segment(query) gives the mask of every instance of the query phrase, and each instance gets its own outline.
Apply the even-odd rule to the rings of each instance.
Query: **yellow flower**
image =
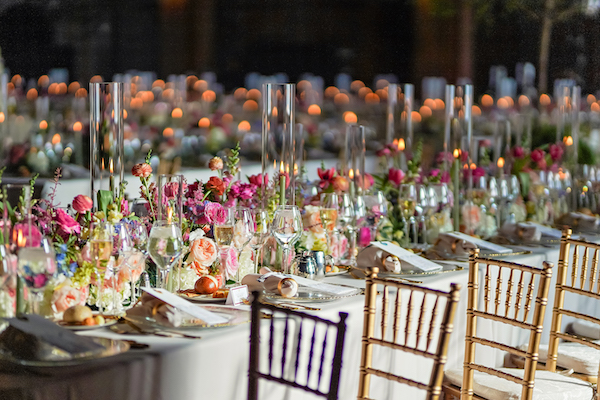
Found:
[[[111,210],[108,214],[108,221],[114,224],[115,223],[119,222],[122,218],[123,220],[123,214],[119,212]]]

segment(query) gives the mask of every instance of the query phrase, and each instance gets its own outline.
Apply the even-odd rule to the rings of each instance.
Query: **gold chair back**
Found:
[[[600,256],[600,245],[583,240],[571,239],[571,230],[567,229],[563,231],[561,240],[556,282],[554,303],[546,369],[555,372],[557,367],[558,347],[560,339],[567,341],[579,343],[600,351],[600,344],[595,343],[589,339],[562,331],[562,317],[566,316],[584,320],[600,325],[600,319],[565,308],[565,293],[571,293],[576,296],[582,296],[600,301],[600,271],[598,267]],[[596,378],[600,378],[600,369]],[[571,247],[573,247],[572,256]]]
[[[542,268],[532,267],[511,262],[479,257],[479,249],[471,253],[469,260],[469,273],[467,319],[463,381],[461,391],[461,400],[470,400],[474,398],[473,387],[474,371],[478,371],[508,380],[522,385],[521,399],[530,400],[532,396],[545,310],[552,272],[552,264],[545,262]],[[530,331],[527,351],[515,347],[483,338],[477,336],[477,324],[478,318],[495,321]],[[497,369],[475,363],[475,351],[476,345],[488,346],[524,358],[525,362],[523,378],[511,375]],[[483,310],[480,309],[479,300],[480,264],[485,265],[483,280]]]
[[[437,400],[440,396],[449,341],[457,305],[460,295],[460,284],[451,284],[450,292],[446,292],[378,277],[379,268],[374,267],[367,270],[361,361],[358,400],[369,399],[371,374],[377,376],[427,391],[427,400]],[[433,360],[433,365],[430,380],[427,384],[374,368],[372,362],[374,346],[380,346],[410,353]],[[383,285],[383,295],[380,314],[381,318],[380,335],[375,335],[375,323],[377,312],[376,305],[377,289],[378,285]],[[401,320],[402,292],[409,292],[405,320]],[[390,294],[389,288],[397,289],[395,300]],[[418,312],[419,317],[413,325],[413,313]],[[392,340],[386,339],[390,325]],[[393,313],[389,313],[390,302],[393,302]],[[438,317],[440,310],[444,313],[440,322]],[[428,301],[433,301],[433,308],[429,307]],[[392,319],[391,324],[387,323],[390,317]],[[414,292],[423,294],[414,296]]]
[[[319,317],[261,302],[259,292],[254,291],[251,305],[250,350],[248,390],[248,400],[259,400],[258,383],[260,379],[276,382],[296,389],[300,389],[329,400],[337,400],[338,396],[345,334],[347,313],[339,312],[340,322],[333,322]],[[259,335],[264,310],[268,312],[268,337]],[[267,363],[261,363],[261,353],[265,352],[268,347]],[[274,325],[276,320],[284,323],[283,331]],[[308,360],[301,359],[301,354],[308,354]],[[301,365],[306,372],[306,377],[300,369]],[[281,349],[274,348],[281,341]],[[331,330],[336,335],[331,339]]]

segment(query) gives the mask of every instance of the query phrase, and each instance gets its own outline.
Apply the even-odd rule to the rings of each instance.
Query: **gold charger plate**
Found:
[[[341,286],[352,290],[345,294],[338,295],[325,292],[304,286],[300,286],[295,297],[284,297],[278,294],[270,293],[264,293],[265,298],[282,302],[291,302],[298,303],[305,302],[309,303],[328,302],[358,295],[362,293],[362,289],[344,285],[336,285],[337,286]]]
[[[162,329],[168,329],[174,331],[192,329],[208,329],[226,327],[238,325],[250,322],[250,311],[230,307],[205,305],[207,306],[201,306],[208,311],[218,314],[227,319],[227,322],[218,324],[209,324],[199,319],[184,314],[183,320],[180,326],[176,327],[165,325],[150,317],[136,316],[126,316],[125,319],[143,327]]]

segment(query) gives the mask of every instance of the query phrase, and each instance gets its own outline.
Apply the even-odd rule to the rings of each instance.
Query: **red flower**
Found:
[[[552,144],[549,149],[549,153],[553,161],[560,161],[563,155],[564,151],[561,145],[556,144]]]
[[[135,165],[134,165],[132,169],[132,175],[138,177],[145,178],[149,177],[152,172],[152,168],[149,164],[145,163],[140,163]]]
[[[254,185],[258,187],[260,187],[264,184],[266,187],[268,184],[268,174],[265,174],[263,180],[262,174],[257,174],[248,177],[249,182]]]
[[[225,190],[225,184],[222,179],[214,176],[210,178],[208,182],[206,182],[205,187],[207,190],[211,190],[219,196],[223,194]]]
[[[319,188],[323,189],[327,188],[332,182],[335,174],[335,168],[331,167],[333,168],[322,170],[321,168],[317,168],[317,172],[320,179]]]
[[[82,214],[92,209],[93,205],[93,202],[91,198],[87,196],[83,195],[79,195],[74,198],[72,205],[73,208],[77,213]]]
[[[56,209],[56,221],[61,230],[68,234],[77,233],[81,233],[81,227],[78,222],[74,220],[71,216],[61,209]]]
[[[522,159],[524,156],[524,150],[523,148],[519,146],[515,146],[514,148],[513,146],[512,153],[513,157],[517,159]]]
[[[388,180],[393,183],[397,186],[399,186],[403,180],[405,176],[404,172],[400,169],[390,168],[388,174]]]

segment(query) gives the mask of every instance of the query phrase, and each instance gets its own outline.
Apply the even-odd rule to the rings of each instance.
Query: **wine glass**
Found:
[[[113,255],[117,258],[115,263],[113,263],[112,274],[113,300],[113,313],[117,314],[122,305],[119,298],[118,281],[118,276],[122,267],[125,267],[131,270],[130,264],[133,264],[133,260],[136,255],[137,251],[134,246],[133,241],[129,232],[129,223],[121,221],[114,224],[113,243]]]
[[[266,241],[270,234],[269,225],[269,216],[267,211],[259,209],[252,210],[253,232],[253,236],[250,242],[250,246],[251,246],[254,252],[254,273],[258,273],[258,259],[259,251],[264,245]]]
[[[232,243],[238,253],[238,261],[243,250],[253,237],[254,225],[251,213],[249,208],[238,206],[233,211],[234,233]],[[237,282],[240,282],[242,277],[240,274],[239,262],[236,274],[236,278]]]
[[[177,262],[183,251],[183,243],[181,230],[178,224],[167,221],[156,221],[153,225],[150,233],[147,247],[149,255],[156,264],[158,269],[157,280],[157,287],[168,290],[172,288],[172,279],[169,279],[169,273],[173,266]]]
[[[217,245],[221,252],[224,248],[230,246],[233,240],[234,234],[234,216],[233,209],[229,208],[225,208],[225,220],[221,223],[217,224],[216,222],[214,225],[214,238]]]
[[[90,244],[90,254],[94,263],[96,279],[98,290],[96,304],[101,315],[104,313],[102,299],[105,274],[111,258],[113,249],[113,225],[105,221],[96,222],[92,221],[89,228],[89,236],[88,240]]]
[[[417,242],[417,236],[415,215],[417,199],[417,191],[414,183],[409,183],[400,185],[399,198],[403,218],[405,222],[405,234],[408,236],[410,245],[415,245]]]
[[[138,278],[134,278],[134,276],[138,271],[138,269],[134,268],[137,263],[141,263],[140,274],[145,270],[145,261],[148,255],[147,247],[148,237],[147,228],[145,224],[137,221],[132,221],[127,226],[134,248],[138,254],[133,258],[128,258],[127,266],[130,271],[130,276],[131,298],[130,305],[133,305],[137,301],[136,282]],[[139,255],[139,254],[141,254],[141,259]]]
[[[55,254],[50,241],[46,238],[42,238],[38,246],[31,246],[23,247],[18,250],[18,257],[17,268],[19,273],[33,296],[30,300],[31,311],[36,314],[40,314],[39,306],[43,298],[43,292],[47,284],[57,274],[57,267],[55,258]]]
[[[354,264],[355,255],[356,241],[355,206],[349,193],[345,193],[341,195],[341,201],[339,205],[338,220],[338,235],[345,235],[345,231],[349,232],[350,245],[348,251],[350,260],[350,264]],[[341,241],[338,236],[338,258],[342,258],[341,249]]]
[[[302,234],[303,230],[302,218],[298,206],[286,205],[284,206],[280,206],[276,209],[272,225],[272,231],[273,235],[277,241],[283,248],[283,256],[282,269],[284,273],[290,273],[289,252],[292,245],[299,239]]]
[[[323,193],[321,196],[320,216],[323,228],[325,229],[327,240],[327,247],[330,253],[333,254],[332,247],[332,236],[336,230],[337,219],[338,217],[339,204],[338,195],[334,193]]]

